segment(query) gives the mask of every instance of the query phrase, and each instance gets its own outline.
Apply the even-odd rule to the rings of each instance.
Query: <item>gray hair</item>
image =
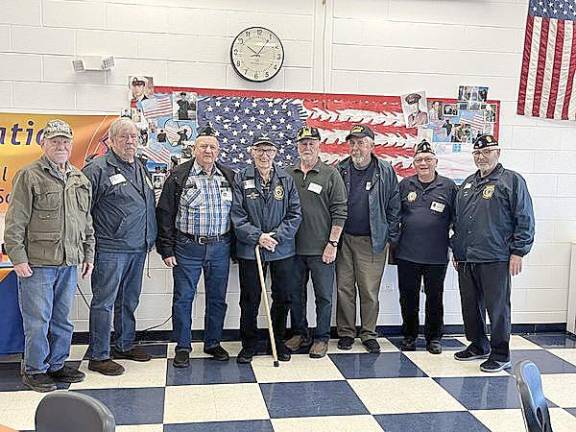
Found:
[[[116,138],[120,133],[122,131],[129,127],[138,130],[138,129],[135,123],[132,119],[125,117],[120,117],[113,122],[110,127],[109,131],[109,135],[110,139]]]

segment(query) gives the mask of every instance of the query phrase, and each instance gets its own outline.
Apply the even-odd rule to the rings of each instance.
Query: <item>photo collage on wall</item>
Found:
[[[418,127],[417,143],[424,139],[432,143],[438,156],[440,171],[443,164],[449,164],[453,172],[462,172],[461,176],[454,178],[457,182],[476,169],[470,154],[472,150],[473,141],[482,134],[495,134],[495,125],[498,118],[498,104],[488,103],[488,87],[480,86],[459,86],[457,101],[453,102],[446,102],[442,100],[426,98],[425,92],[421,91],[408,94],[401,96],[404,117],[407,127]]]
[[[140,134],[139,146],[137,155],[146,165],[152,176],[152,181],[155,189],[161,190],[167,174],[171,168],[192,157],[191,146],[196,138],[197,130],[197,94],[192,92],[175,91],[170,94],[154,92],[153,76],[134,76],[129,78],[129,95],[130,109],[123,110],[121,115],[129,117],[135,122],[138,127]]]

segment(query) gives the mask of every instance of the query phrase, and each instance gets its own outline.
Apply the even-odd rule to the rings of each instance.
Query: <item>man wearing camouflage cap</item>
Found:
[[[14,178],[11,201],[6,217],[5,238],[6,248],[19,280],[19,296],[25,336],[25,349],[22,370],[23,383],[35,391],[46,392],[56,390],[56,382],[74,383],[84,380],[84,373],[64,364],[69,354],[73,328],[69,316],[77,283],[77,266],[82,265],[82,277],[86,278],[92,273],[95,241],[90,212],[91,200],[91,188],[88,179],[75,167],[69,163],[72,147],[73,134],[69,125],[61,120],[51,120],[44,128],[40,146],[44,154],[38,160],[20,170]]]
[[[467,348],[454,354],[455,360],[464,361],[488,358],[479,367],[484,372],[497,372],[511,367],[509,343],[511,330],[511,277],[521,273],[523,257],[530,252],[534,240],[535,222],[532,201],[524,178],[516,172],[506,169],[498,162],[501,150],[495,138],[490,135],[482,135],[474,141],[472,152],[478,171],[464,181],[458,192],[455,203],[454,235],[451,240],[455,264],[458,274],[464,324],[466,337],[471,343]],[[486,335],[486,310],[491,322],[491,337],[489,341]]]

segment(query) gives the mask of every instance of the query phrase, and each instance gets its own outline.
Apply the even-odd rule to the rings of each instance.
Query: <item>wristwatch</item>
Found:
[[[333,247],[337,248],[339,244],[339,241],[337,240],[330,240],[327,242],[333,246]]]

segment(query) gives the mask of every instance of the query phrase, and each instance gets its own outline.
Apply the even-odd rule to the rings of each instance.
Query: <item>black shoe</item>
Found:
[[[366,349],[369,353],[380,353],[381,349],[380,345],[379,344],[376,339],[369,339],[362,342],[362,343]]]
[[[478,354],[471,350],[469,346],[463,350],[459,351],[454,354],[454,358],[459,361],[470,361],[480,359],[484,359],[488,358],[490,353]]]
[[[277,351],[278,360],[283,362],[287,362],[291,360],[291,355],[290,351],[286,348],[285,349],[281,349]]]
[[[24,373],[22,376],[22,382],[28,387],[33,390],[37,392],[44,393],[55,391],[57,387],[54,381],[51,377],[44,373],[38,374],[28,374]]]
[[[174,361],[173,359],[173,366],[176,368],[186,368],[190,366],[189,355],[190,355],[189,351],[180,349],[182,350],[176,350]]]
[[[121,351],[115,348],[111,348],[111,358],[116,359],[122,359],[135,361],[140,362],[147,362],[151,360],[151,355],[145,351],[139,346],[134,346],[131,350],[125,351]]]
[[[443,349],[442,345],[440,341],[440,340],[435,339],[428,341],[426,347],[428,352],[432,354],[441,354]]]
[[[67,365],[64,365],[61,369],[54,371],[48,371],[47,375],[55,381],[67,383],[75,383],[82,382],[85,378],[85,374],[82,372],[74,368]]]
[[[240,364],[244,364],[251,363],[254,355],[256,354],[253,350],[245,348],[242,348],[237,357],[236,361]]]
[[[349,350],[351,349],[354,342],[354,338],[346,336],[339,338],[337,346],[339,350]]]
[[[123,374],[125,370],[123,366],[117,363],[110,359],[105,360],[89,360],[88,367],[89,370],[97,372],[107,376],[118,376]]]
[[[220,345],[219,345],[209,348],[204,348],[204,353],[208,354],[212,356],[214,360],[221,361],[228,361],[229,359],[229,353]]]
[[[509,361],[503,362],[489,359],[481,364],[480,366],[480,370],[484,372],[490,373],[494,373],[502,371],[502,370],[511,368],[511,362]]]
[[[416,351],[416,341],[414,338],[410,337],[405,337],[402,341],[400,347],[401,351]]]

